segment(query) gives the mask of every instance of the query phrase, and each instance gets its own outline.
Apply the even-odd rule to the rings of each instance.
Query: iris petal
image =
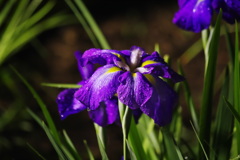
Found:
[[[130,72],[126,72],[122,74],[119,78],[120,84],[117,90],[117,94],[119,99],[122,103],[126,105],[132,109],[134,109],[139,108],[139,107],[136,102],[135,100],[134,85],[134,81],[131,73]]]
[[[118,109],[117,98],[115,97],[113,98],[100,103],[100,106],[95,110],[93,110],[89,111],[89,115],[92,120],[99,125],[104,127],[108,125],[113,124],[115,122],[119,121],[119,114]]]
[[[166,78],[171,79],[174,83],[179,82],[184,80],[184,78],[171,69],[165,61],[161,58],[157,52],[153,52],[152,55],[145,57],[143,61],[141,66],[147,69],[142,71],[145,71],[144,74],[152,74]]]
[[[136,68],[139,64],[141,60],[143,55],[144,55],[145,52],[142,48],[134,46],[131,48],[130,63],[131,68]]]
[[[103,66],[96,71],[94,73],[88,81],[75,93],[75,97],[84,104],[89,107],[90,110],[94,110],[97,109],[101,102],[106,100],[111,99],[116,92],[119,85],[118,77],[124,72],[119,68],[114,65],[111,64]]]
[[[58,106],[58,110],[60,114],[61,118],[61,119],[65,119],[68,116],[72,114],[74,114],[86,109],[87,107],[80,102],[74,98],[74,93],[78,90],[76,89],[66,89],[59,93],[59,94],[56,101],[57,101]]]
[[[134,77],[134,83],[135,81],[134,85],[135,99],[138,105],[141,106],[145,104],[151,97],[153,92],[153,90],[152,86],[151,81],[150,81],[145,77],[141,73],[137,72]]]
[[[178,0],[178,4],[180,8],[184,7],[184,6],[188,0]]]
[[[140,108],[142,111],[144,113],[153,119],[154,119],[155,123],[159,125],[159,126],[163,126],[167,124],[171,121],[172,117],[172,113],[177,99],[177,96],[174,90],[165,82],[159,78],[153,76],[152,78],[156,81],[154,89],[151,97],[148,102],[141,106]]]
[[[215,9],[218,13],[220,9],[221,8],[223,12],[223,19],[227,21],[228,23],[233,24],[235,21],[235,19],[239,21],[240,19],[240,1],[234,0],[235,1],[231,0],[213,0],[212,5],[214,9]]]
[[[89,63],[83,66],[81,63],[82,63],[82,53],[78,51],[75,52],[75,56],[76,58],[78,63],[78,67],[80,74],[82,78],[82,80],[86,80],[89,79],[94,72],[94,65],[91,63]]]
[[[92,48],[94,49],[90,49],[84,52],[83,57],[82,55],[83,61],[83,65],[85,65],[90,62],[95,63],[97,63],[101,65],[112,64],[116,64],[117,61],[121,61],[122,59],[123,54],[120,51],[107,49],[98,49]]]
[[[200,31],[209,27],[211,22],[212,14],[211,1],[209,0],[189,0],[188,2],[184,1],[180,2],[182,3],[182,7],[175,15],[173,21],[176,25],[183,29],[195,32],[200,32]]]

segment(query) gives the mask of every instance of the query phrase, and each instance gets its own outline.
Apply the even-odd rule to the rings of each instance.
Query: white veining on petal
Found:
[[[145,74],[149,72],[149,69],[147,68],[141,67],[139,67],[135,69],[134,72],[139,72],[143,74]]]
[[[131,53],[130,58],[130,66],[131,70],[134,70],[139,64],[141,60],[142,56],[144,52],[139,48],[134,49]]]

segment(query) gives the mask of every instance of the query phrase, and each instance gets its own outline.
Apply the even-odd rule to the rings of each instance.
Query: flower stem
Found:
[[[119,108],[120,116],[122,124],[123,140],[123,154],[124,160],[127,160],[128,151],[127,150],[127,143],[128,135],[130,127],[131,121],[132,116],[131,109],[123,104],[119,101]]]

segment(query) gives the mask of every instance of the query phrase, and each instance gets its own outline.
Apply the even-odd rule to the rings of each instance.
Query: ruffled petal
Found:
[[[142,63],[141,67],[145,68],[145,70],[144,70],[140,68],[139,67],[139,71],[143,70],[144,71],[140,73],[149,74],[153,74],[157,76],[162,76],[160,77],[171,79],[174,83],[179,82],[184,80],[184,78],[180,75],[178,74],[169,67],[167,63],[166,64],[162,58],[161,58],[157,52],[154,52],[152,55],[145,57]]]
[[[101,65],[112,64],[118,65],[115,63],[119,61],[124,61],[124,56],[120,51],[107,49],[98,49],[92,48],[94,49],[90,49],[84,52],[83,57],[82,55],[83,60],[82,65],[85,65],[90,62],[94,64],[97,63]]]
[[[134,85],[134,81],[131,73],[129,72],[124,72],[119,78],[120,85],[119,86],[117,90],[117,94],[119,99],[122,103],[126,105],[132,109],[140,108],[139,107],[135,100]]]
[[[83,59],[82,58],[82,53],[80,51],[76,51],[75,53],[75,57],[76,57],[78,63],[78,67],[80,74],[82,78],[82,80],[86,80],[89,79],[94,72],[94,65],[91,63],[89,63],[85,65],[82,64]]]
[[[155,82],[153,93],[151,97],[148,102],[141,106],[140,108],[144,114],[145,114],[154,119],[155,123],[159,125],[159,126],[163,126],[169,123],[170,123],[171,119],[172,119],[172,115],[175,104],[177,100],[177,95],[173,89],[165,82],[159,78],[154,76],[151,77]]]
[[[133,77],[134,77],[134,89],[135,99],[138,105],[141,106],[145,104],[151,97],[153,92],[153,90],[151,79],[148,79],[141,74],[142,73],[136,72],[138,73],[135,73]]]
[[[213,0],[212,5],[214,9],[215,9],[218,13],[221,7],[223,14],[223,19],[229,23],[231,24],[235,23],[235,19],[239,21],[240,19],[240,1],[236,0]]]
[[[189,0],[178,0],[178,2],[179,8],[183,8],[187,2]]]
[[[96,123],[101,126],[104,127],[108,125],[115,123],[113,122],[119,123],[119,115],[118,106],[117,102],[118,102],[116,97],[111,99],[100,103],[100,106],[95,110],[90,110],[89,113],[90,118]]]
[[[94,110],[97,109],[100,104],[100,102],[105,101],[111,99],[116,92],[119,85],[118,77],[124,72],[119,68],[114,65],[110,64],[97,69],[88,81],[76,92],[74,96],[80,101],[84,104],[89,107],[90,110]]]
[[[173,19],[173,23],[174,23],[179,27],[183,29],[195,32],[199,32],[203,30],[203,29],[207,29],[210,26],[212,15],[211,1],[209,0],[189,0],[188,2],[184,1],[181,2],[183,6],[180,9],[175,15]]]
[[[58,110],[60,114],[62,120],[66,118],[69,115],[74,114],[86,109],[87,107],[80,102],[74,98],[74,93],[78,90],[76,89],[66,89],[59,93],[59,94],[56,101],[58,105]]]

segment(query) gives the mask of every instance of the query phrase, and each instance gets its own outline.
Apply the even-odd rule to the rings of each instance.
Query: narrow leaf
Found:
[[[26,80],[15,68],[11,66],[11,68],[20,79],[25,85],[31,93],[37,102],[41,109],[48,124],[52,133],[56,139],[56,140],[60,145],[60,139],[58,133],[58,132],[51,116],[46,106],[40,97],[37,93],[33,88]]]
[[[208,59],[206,62],[206,67],[205,71],[204,84],[202,100],[200,118],[200,131],[199,135],[200,141],[205,143],[202,144],[205,150],[207,155],[209,155],[210,134],[211,123],[212,109],[213,103],[212,105],[213,99],[214,84],[216,65],[217,57],[219,40],[220,34],[220,25],[222,14],[222,12],[220,11],[214,28],[208,40],[209,44],[208,53],[205,54],[210,57],[206,59]],[[204,158],[204,154],[202,151],[201,146],[199,146],[199,159],[203,159]]]
[[[27,142],[27,146],[38,156],[41,160],[46,160],[46,158],[45,158],[32,146],[28,143]]]
[[[236,20],[235,25],[235,48],[234,65],[234,69],[233,67],[234,75],[234,103],[233,103],[235,108],[238,113],[240,113],[240,94],[239,90],[240,86],[240,74],[239,69],[240,65],[239,58],[239,47],[238,28],[238,24]],[[240,152],[240,127],[239,123],[237,123],[235,124],[236,128],[236,132],[237,144],[237,150],[239,154]]]
[[[95,129],[96,133],[97,140],[100,151],[102,158],[102,160],[108,160],[108,157],[105,150],[106,150],[105,145],[103,143],[104,141],[102,135],[100,138],[101,133],[100,135],[99,125],[98,127],[97,124],[94,124]]]
[[[227,107],[225,99],[221,98],[219,100],[218,108],[217,106],[217,111],[214,128],[214,134],[213,139],[212,148],[214,152],[211,152],[211,159],[213,159],[224,160],[229,159],[231,148],[232,141],[233,123],[233,116],[231,112]],[[225,77],[225,81],[222,87],[221,94],[220,92],[220,97],[232,97],[231,93],[232,91],[232,87],[231,78],[229,72],[226,72]]]
[[[193,122],[190,122],[194,132],[199,143],[203,153],[204,153],[204,155],[206,159],[207,160],[209,160],[208,156],[202,143],[200,137],[199,137],[197,132],[192,123]]]
[[[67,84],[53,83],[41,83],[42,86],[50,87],[57,88],[80,88],[81,86],[82,85],[72,84]]]
[[[88,10],[84,3],[83,4],[82,0],[74,0],[80,10],[81,10],[84,17],[88,23],[96,37],[101,45],[102,48],[106,49],[110,49],[110,47],[105,37],[95,21],[91,14]]]
[[[166,150],[167,154],[166,152],[167,159],[172,160],[184,160],[184,159],[178,147],[177,147],[173,138],[170,134],[166,129],[162,128],[161,133],[162,131],[163,137],[163,139]]]
[[[230,110],[231,112],[238,122],[239,124],[240,122],[240,116],[239,112],[235,109],[229,101],[224,97],[224,100],[227,106]]]
[[[90,160],[94,160],[94,157],[92,152],[88,146],[87,141],[85,140],[83,141],[88,153],[89,159]]]

